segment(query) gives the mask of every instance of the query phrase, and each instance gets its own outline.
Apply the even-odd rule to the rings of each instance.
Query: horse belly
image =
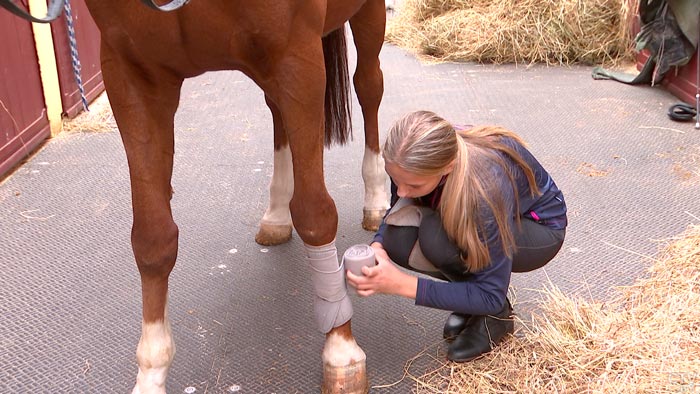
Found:
[[[230,23],[238,18],[234,11],[218,12],[194,1],[178,13],[167,13],[148,10],[143,4],[86,0],[87,7],[101,32],[102,40],[117,53],[146,69],[164,67],[184,77],[192,77],[206,71],[240,68],[240,62],[231,52],[231,37],[246,36],[241,31],[241,23]]]
[[[355,15],[366,1],[364,0],[328,0],[327,6],[326,17],[323,34],[325,35],[339,28],[354,15]]]

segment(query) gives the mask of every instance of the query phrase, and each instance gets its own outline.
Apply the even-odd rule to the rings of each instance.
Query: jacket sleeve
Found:
[[[490,230],[487,239],[491,262],[484,270],[471,274],[467,281],[459,282],[445,282],[419,277],[415,304],[418,305],[452,311],[465,314],[480,315],[497,314],[504,306],[511,275],[512,259],[506,256],[501,246],[501,241],[497,231]]]

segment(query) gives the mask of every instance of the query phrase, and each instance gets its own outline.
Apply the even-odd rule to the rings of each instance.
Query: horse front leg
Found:
[[[273,172],[270,186],[269,205],[260,223],[258,232],[255,237],[257,243],[265,246],[282,244],[290,240],[292,235],[292,223],[289,205],[294,188],[292,159],[280,112],[276,105],[266,95],[266,102],[272,114],[274,130],[274,151]]]
[[[129,166],[132,197],[133,221],[131,239],[133,251],[140,275],[142,290],[142,331],[137,350],[138,373],[133,394],[165,394],[166,377],[175,352],[175,348],[167,313],[168,277],[176,261],[178,242],[178,230],[171,213],[170,200],[172,195],[171,180],[174,148],[173,119],[178,103],[182,79],[167,77],[165,73],[151,73],[148,82],[144,78],[146,72],[113,53],[108,46],[103,45],[103,76],[116,121],[120,131]]]
[[[284,124],[292,156],[294,185],[290,208],[294,227],[303,241],[315,291],[314,310],[317,325],[326,336],[322,357],[324,368],[323,393],[364,393],[368,391],[365,354],[354,339],[351,330],[352,305],[346,291],[344,267],[339,263],[335,243],[338,220],[336,207],[325,186],[323,169],[324,109],[325,74],[321,40],[316,36],[290,43],[289,56],[282,61],[274,78],[276,83],[270,85],[265,91],[278,107]],[[288,70],[296,70],[292,75]]]
[[[366,355],[354,339],[351,328],[352,306],[346,290],[344,265],[338,264],[337,251],[334,238],[331,242],[321,241],[323,245],[315,246],[305,243],[307,259],[312,270],[312,279],[316,295],[314,302],[314,311],[317,324],[320,330],[327,335],[322,353],[323,367],[322,394],[368,393],[368,384],[366,372]],[[295,227],[298,232],[301,227],[297,225],[295,220]],[[293,205],[292,213],[295,209]]]
[[[379,144],[378,112],[383,93],[383,75],[380,67],[379,54],[384,40],[385,22],[386,16],[385,5],[382,0],[370,0],[365,3],[357,14],[350,19],[350,23],[357,52],[357,65],[353,80],[357,96],[362,109],[365,132],[365,151],[363,159],[362,172],[365,188],[365,194],[362,225],[364,229],[372,231],[377,230],[389,205],[386,184],[387,178],[384,167],[384,161],[380,153]]]

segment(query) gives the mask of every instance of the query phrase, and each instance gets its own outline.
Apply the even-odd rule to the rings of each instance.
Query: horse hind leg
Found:
[[[133,220],[131,240],[134,255],[140,274],[142,290],[142,332],[137,349],[138,373],[133,393],[164,394],[167,374],[175,353],[175,347],[167,314],[168,279],[176,261],[178,241],[178,229],[172,217],[170,202],[172,195],[171,181],[174,149],[173,120],[178,104],[182,79],[169,75],[163,70],[156,70],[148,81],[143,78],[144,72],[119,55],[107,45],[102,45],[103,77],[115,118],[120,131],[129,166],[132,197]]]
[[[274,153],[273,172],[270,186],[269,205],[260,223],[258,232],[255,237],[256,243],[267,246],[281,244],[290,240],[292,235],[292,223],[289,205],[294,188],[292,161],[291,153],[279,111],[275,104],[266,96],[266,102],[272,113],[274,129]]]
[[[365,3],[356,15],[349,19],[357,52],[357,66],[353,81],[358,99],[362,109],[365,131],[365,151],[363,159],[362,174],[365,186],[365,195],[362,226],[367,230],[376,231],[381,223],[388,206],[388,199],[386,189],[386,174],[384,168],[384,162],[379,151],[379,141],[378,112],[383,93],[383,75],[380,67],[379,56],[384,39],[386,13],[384,2],[380,0],[370,0]]]

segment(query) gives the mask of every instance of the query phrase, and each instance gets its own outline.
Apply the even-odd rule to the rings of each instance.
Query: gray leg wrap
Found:
[[[321,246],[312,246],[304,243],[307,254],[307,258],[312,270],[312,280],[316,295],[314,302],[314,309],[317,325],[324,334],[350,320],[353,314],[352,304],[346,292],[345,272],[343,264],[338,262],[337,251],[334,241],[329,244]]]

